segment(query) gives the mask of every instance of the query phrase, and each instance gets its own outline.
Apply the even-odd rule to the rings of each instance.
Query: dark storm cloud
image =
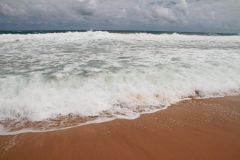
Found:
[[[35,0],[1,0],[0,5],[0,28],[6,24],[12,24],[13,28],[15,24],[24,26],[33,25],[31,24],[49,26],[54,25],[65,24],[70,26],[73,24],[86,24],[96,29],[107,29],[117,27],[122,28],[135,29],[142,25],[142,29],[157,29],[162,30],[170,28],[177,30],[189,29],[199,31],[204,30],[214,30],[230,32],[233,31],[239,31],[240,21],[240,1],[232,0],[227,1],[225,0],[200,0],[202,1],[194,0],[120,0],[116,1],[108,0],[43,0],[39,1]]]

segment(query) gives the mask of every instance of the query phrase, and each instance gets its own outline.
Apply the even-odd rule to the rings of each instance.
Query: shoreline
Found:
[[[102,117],[100,116],[78,117],[80,116],[62,116],[58,117],[55,119],[51,119],[40,121],[33,122],[24,120],[20,121],[0,122],[0,132],[0,136],[10,136],[27,133],[42,133],[51,132],[70,129],[77,127],[86,126],[84,125],[103,123],[119,119],[129,120],[133,120],[137,119],[142,115],[148,114],[152,114],[160,111],[168,109],[168,107],[170,107],[182,102],[196,100],[200,100],[216,98],[232,97],[236,97],[240,95],[227,95],[229,96],[205,97],[202,98],[198,97],[194,97],[190,96],[190,97],[177,102],[164,107],[160,109],[156,109],[149,112],[137,113],[140,115],[136,117],[138,118],[124,118],[119,115],[115,116],[108,114]],[[6,131],[5,129],[5,125],[7,129],[10,125],[10,127],[11,131]],[[58,125],[62,122],[64,122],[65,127]],[[19,129],[14,127],[12,128],[15,124],[17,127],[19,123],[20,124]],[[43,128],[46,123],[48,127],[49,125],[50,127]],[[11,126],[11,122],[13,122],[14,125]],[[54,125],[50,122],[56,122]],[[52,127],[51,126],[56,126],[56,128]],[[42,127],[43,129],[41,130]]]
[[[48,132],[28,133],[23,133],[16,135],[10,135],[0,136],[0,159],[232,159],[240,159],[240,96],[232,96],[228,97],[203,99],[196,99],[179,102],[170,106],[164,110],[149,114],[143,114],[138,118],[133,120],[121,119],[100,123],[89,124],[62,130]]]

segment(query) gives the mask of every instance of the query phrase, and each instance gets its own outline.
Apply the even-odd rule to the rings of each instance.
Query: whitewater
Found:
[[[240,91],[240,36],[236,35],[227,36],[215,35],[188,35],[175,33],[171,34],[131,33],[111,33],[104,31],[88,31],[84,32],[50,33],[40,34],[0,34],[0,134],[7,134],[34,131],[47,131],[75,126],[87,123],[96,123],[117,118],[134,119],[145,113],[150,113],[164,109],[177,102],[193,98],[205,98],[238,95]],[[68,121],[67,125],[56,124],[54,120],[63,121],[71,117],[84,119],[84,121],[78,121],[72,124]],[[39,127],[32,127],[31,123],[44,124]]]

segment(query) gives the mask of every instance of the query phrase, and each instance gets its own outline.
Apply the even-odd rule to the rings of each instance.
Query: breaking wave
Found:
[[[18,35],[4,34],[0,36],[0,114],[1,134],[8,134],[27,131],[26,128],[41,131],[64,128],[94,121],[98,122],[118,118],[134,119],[143,113],[149,113],[163,109],[172,104],[188,98],[204,98],[240,94],[240,36],[208,36],[169,34],[163,34],[159,35],[146,33],[134,33],[124,34],[95,31],[83,32],[54,33],[40,34]]]

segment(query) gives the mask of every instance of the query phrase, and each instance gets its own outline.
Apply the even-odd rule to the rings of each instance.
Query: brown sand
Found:
[[[240,96],[234,97],[216,98],[212,99],[184,101],[170,107],[166,110],[160,111],[156,113],[143,115],[139,118],[135,120],[116,120],[99,124],[93,124],[70,129],[43,133],[28,133],[11,136],[0,136],[0,159],[8,160],[9,159],[26,160],[31,159],[48,160],[61,160],[59,159],[69,160],[74,159],[83,160],[87,159],[92,160],[119,160],[131,160],[135,159],[140,160],[146,159],[151,160],[189,159],[210,160],[240,160]]]

